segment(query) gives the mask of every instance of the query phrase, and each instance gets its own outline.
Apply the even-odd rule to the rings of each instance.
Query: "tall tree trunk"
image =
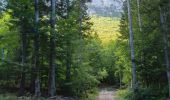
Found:
[[[82,51],[83,47],[82,45],[83,39],[82,34],[83,36],[82,27],[83,15],[83,11],[84,7],[83,9],[84,5],[84,0],[79,0],[79,15],[80,13],[79,18],[79,25],[80,39],[80,45],[79,54],[78,61],[79,59],[78,64],[81,65],[82,61],[82,53],[83,49]]]
[[[169,90],[169,99],[170,97],[170,66],[169,59],[168,44],[168,38],[167,34],[168,30],[167,27],[166,22],[165,18],[166,20],[166,14],[162,12],[164,11],[162,9],[160,6],[160,17],[162,29],[163,34],[164,48],[165,59],[167,71],[168,86]]]
[[[127,0],[128,13],[129,27],[130,41],[130,45],[131,55],[132,69],[132,87],[134,91],[137,87],[136,84],[137,86],[136,81],[136,70],[135,57],[134,42],[133,29],[132,20],[131,5],[131,1],[129,0]]]
[[[51,0],[51,28],[50,43],[50,55],[49,68],[50,66],[49,73],[49,85],[48,89],[49,89],[48,93],[50,97],[55,96],[56,92],[56,88],[55,77],[55,69],[56,71],[55,66],[56,68],[55,61],[55,55],[56,57],[55,49],[56,45],[55,40],[56,36],[55,38],[55,23],[56,17],[55,19],[56,15],[55,12],[56,4],[56,0]]]
[[[2,58],[1,59],[3,63],[5,59],[4,48],[1,49],[2,54]]]
[[[67,40],[67,45],[66,58],[66,80],[69,81],[70,80],[71,70],[70,72],[71,68],[71,57],[70,46],[70,42],[71,41]]]
[[[26,56],[26,51],[27,45],[26,47],[27,44],[26,39],[27,41],[27,36],[25,32],[22,32],[21,37],[21,46],[22,44],[21,49],[22,55],[21,53],[22,67],[21,78],[19,92],[19,96],[23,96],[25,91],[25,70]]]
[[[39,34],[38,30],[39,18],[39,10],[38,3],[39,5],[39,0],[35,0],[35,30],[34,45],[34,57],[35,55],[34,61],[35,73],[36,77],[35,82],[35,97],[38,98],[39,98],[41,94],[40,88],[40,84],[39,69]]]
[[[142,24],[140,11],[140,0],[137,0],[137,7],[138,13],[137,11],[138,15],[138,21],[140,32],[142,32]]]
[[[141,57],[141,63],[143,67],[144,65],[145,60],[144,51],[144,45],[145,47],[144,42],[144,33],[142,29],[142,20],[140,10],[140,4],[141,6],[140,1],[142,0],[137,0],[137,8],[138,12],[137,10],[138,18],[138,24],[140,32],[142,35],[142,39],[141,43],[142,41],[141,45],[142,43],[141,47],[142,45],[141,50],[142,48]]]
[[[67,43],[66,46],[67,44],[66,57],[66,81],[69,81],[70,80],[71,70],[70,72],[71,68],[71,49],[69,37],[68,35],[66,42]],[[69,2],[71,1],[67,0],[65,1],[66,5],[67,9],[66,8],[67,18],[69,18]]]

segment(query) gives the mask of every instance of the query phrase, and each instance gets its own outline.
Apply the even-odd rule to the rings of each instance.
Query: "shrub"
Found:
[[[166,96],[165,93],[166,95],[165,91],[157,90],[159,89],[145,88],[141,88],[139,89],[134,92],[133,91],[129,89],[121,90],[117,91],[116,95],[117,93],[117,99],[120,100],[166,100]]]

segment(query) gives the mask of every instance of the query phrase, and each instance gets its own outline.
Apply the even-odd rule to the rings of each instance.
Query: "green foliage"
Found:
[[[130,90],[122,90],[118,91],[118,93],[120,100],[165,100],[167,95],[168,89],[166,89],[167,87],[167,79],[166,72],[167,70],[165,64],[166,62],[164,57],[165,55],[164,50],[165,52],[165,45],[163,41],[163,34],[162,27],[160,21],[160,11],[158,7],[160,6],[164,8],[165,10],[164,11],[165,15],[169,15],[169,13],[166,9],[169,9],[169,6],[166,5],[170,2],[157,0],[153,2],[154,1],[141,1],[140,4],[140,12],[138,12],[137,7],[137,0],[131,0],[132,12],[132,19],[134,36],[135,58],[135,62],[137,66],[137,79],[138,83],[137,83],[139,89],[137,91],[133,92]],[[118,49],[116,50],[115,54],[117,58],[115,64],[116,62],[116,69],[117,69],[115,74],[118,76],[121,76],[121,81],[126,84],[124,85],[129,85],[131,81],[131,66],[129,40],[129,31],[127,11],[127,2],[125,1],[124,3],[122,17],[120,21],[120,36],[118,37],[116,45],[119,45]],[[141,27],[142,31],[140,31],[138,16],[138,13],[140,13],[142,26]],[[165,24],[169,23],[169,18],[168,16],[164,16],[167,22],[163,24]],[[169,34],[167,37],[169,41]],[[166,30],[167,33],[170,30]],[[168,51],[169,49],[169,44],[168,46]],[[169,28],[169,24],[167,27]],[[139,88],[140,86],[143,88]]]
[[[56,57],[55,62],[56,66],[56,81],[57,93],[64,95],[84,97],[89,95],[89,93],[95,93],[98,86],[102,83],[108,83],[112,85],[118,85],[128,87],[131,82],[131,65],[129,41],[128,23],[126,2],[125,1],[121,19],[97,16],[88,16],[87,11],[86,13],[87,8],[84,4],[80,10],[80,4],[81,0],[73,0],[70,2],[68,12],[66,10],[66,5],[63,0],[58,0],[56,8],[56,17],[55,34],[54,36],[50,35],[51,30],[50,27],[50,7],[41,0],[39,6],[40,12],[38,30],[40,35],[38,43],[39,41],[40,74],[39,72],[42,94],[46,96],[48,90],[49,68],[50,56],[49,58],[50,44],[50,38],[53,37],[56,41],[56,48],[52,48],[56,51]],[[34,3],[32,0],[9,0],[6,7],[7,8],[0,12],[0,49],[3,51],[0,54],[1,59],[5,61],[0,62],[0,88],[6,88],[10,90],[10,88],[19,88],[21,77],[21,73],[25,73],[25,92],[29,92],[34,93],[35,73],[36,72],[34,64],[35,60],[34,54],[35,50],[34,43],[35,38]],[[141,7],[140,9],[142,17],[142,31],[139,30],[137,15],[138,13],[136,7],[136,0],[132,0],[133,25],[135,53],[135,62],[137,66],[137,75],[138,85],[142,87],[138,89],[135,93],[130,90],[121,90],[117,93],[120,99],[121,100],[160,100],[167,96],[167,81],[164,54],[164,47],[162,37],[163,37],[160,25],[160,14],[158,6],[168,7],[167,1],[163,1],[157,0],[153,2],[149,0],[141,1],[141,5],[145,5],[147,7]],[[22,65],[21,66],[23,54],[22,47],[25,47],[26,51],[26,64]],[[16,97],[10,96],[11,97],[0,95],[0,99],[8,100]],[[165,9],[167,16],[167,22],[169,22],[169,12]],[[25,45],[21,44],[22,40],[26,40]],[[0,9],[2,8],[2,4],[0,1]],[[24,33],[25,37],[21,37]],[[165,88],[162,90],[159,88]],[[169,34],[167,38],[169,39]]]
[[[141,88],[139,89],[134,92],[128,89],[124,90],[121,90],[117,91],[116,96],[117,94],[117,99],[120,100],[166,100],[166,94],[165,96],[166,92],[164,91],[161,92],[161,90],[159,90],[151,88]]]
[[[7,83],[9,88],[10,87],[14,87],[12,86],[16,85],[15,80],[12,80],[16,78],[16,74],[15,72],[14,74],[14,69],[16,73],[17,72],[19,72],[17,71],[21,69],[17,67],[16,66],[9,63],[6,64],[5,62],[11,60],[16,61],[13,59],[16,59],[16,55],[14,54],[16,54],[19,47],[19,40],[20,42],[19,36],[19,32],[17,26],[13,26],[15,25],[11,22],[15,20],[16,19],[13,19],[11,15],[10,16],[11,10],[6,11],[8,12],[3,12],[2,16],[0,18],[0,49],[1,50],[0,57],[0,77],[1,75],[0,80],[1,81],[0,84],[1,86],[8,86],[6,85]],[[9,76],[14,76],[12,77]]]
[[[98,81],[95,76],[93,76],[87,73],[86,72],[85,70],[81,70],[80,72],[80,69],[78,73],[77,71],[77,76],[79,77],[74,77],[77,79],[74,79],[73,83],[71,87],[72,87],[72,90],[75,95],[80,96],[87,95],[87,93],[93,93],[95,88],[99,82]]]
[[[11,15],[8,13],[12,11],[9,10],[8,12],[4,12],[1,18],[0,19],[0,29],[1,27],[0,34],[0,39],[1,43],[0,44],[0,48],[3,48],[7,50],[5,51],[9,53],[8,55],[9,56],[11,56],[11,59],[13,55],[11,54],[10,53],[15,53],[14,50],[18,48],[19,44],[19,36],[18,27],[17,29],[16,25],[14,29],[14,24],[11,22],[15,20],[16,19],[13,19]],[[11,51],[12,49],[13,51]]]

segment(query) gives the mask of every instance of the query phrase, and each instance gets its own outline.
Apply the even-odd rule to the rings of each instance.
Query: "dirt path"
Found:
[[[96,100],[116,100],[115,92],[116,90],[115,89],[110,87],[105,87],[107,88],[101,88],[98,99]]]

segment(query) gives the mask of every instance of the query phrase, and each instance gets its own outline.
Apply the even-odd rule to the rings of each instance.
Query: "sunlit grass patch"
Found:
[[[92,29],[97,33],[99,37],[102,41],[102,43],[107,43],[111,40],[116,40],[119,35],[120,35],[119,33],[119,29],[120,19],[118,18],[105,17],[97,16],[93,15],[95,16],[91,16],[91,21],[93,24]]]

